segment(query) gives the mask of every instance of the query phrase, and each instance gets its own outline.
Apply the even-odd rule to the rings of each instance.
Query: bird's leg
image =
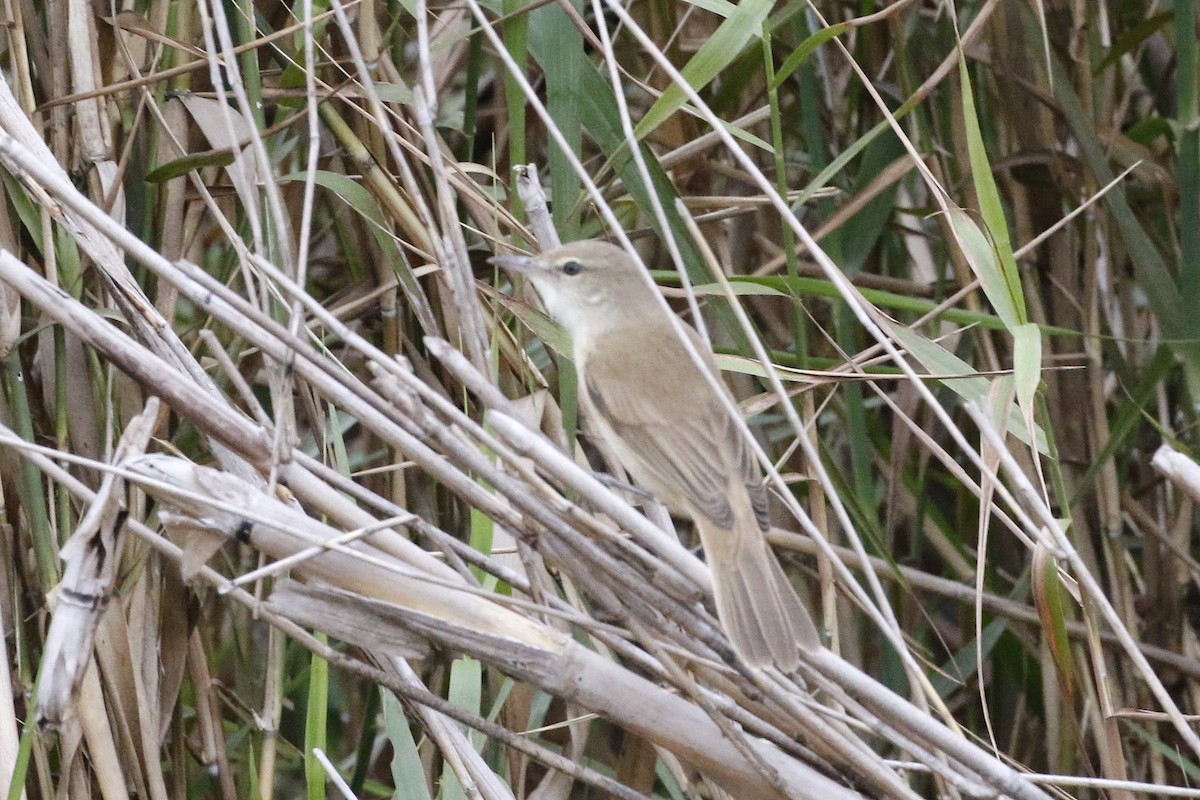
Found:
[[[618,478],[608,473],[600,472],[593,472],[594,476],[606,487],[625,496],[630,500],[640,503],[647,503],[655,501],[655,497],[649,492],[639,487]]]
[[[608,488],[621,494],[630,502],[639,504],[643,507],[646,517],[658,527],[670,533],[677,534],[673,521],[665,505],[658,500],[653,494],[642,488],[621,480],[610,474],[596,472],[595,477]]]

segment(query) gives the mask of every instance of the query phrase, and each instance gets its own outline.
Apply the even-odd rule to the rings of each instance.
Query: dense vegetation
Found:
[[[0,53],[0,359],[0,611],[9,679],[0,683],[0,783],[31,797],[431,797],[736,796],[1019,796],[1130,797],[1200,779],[1200,672],[1195,631],[1196,412],[1200,391],[1200,84],[1193,3],[940,2],[846,3],[751,0],[356,2],[129,0],[111,3],[13,1]],[[487,266],[489,255],[586,237],[627,235],[678,311],[704,328],[772,468],[776,548],[826,626],[832,656],[807,663],[796,680],[739,666],[702,599],[700,563],[628,506],[644,499],[592,479],[612,466],[586,437],[566,340],[526,287]]]

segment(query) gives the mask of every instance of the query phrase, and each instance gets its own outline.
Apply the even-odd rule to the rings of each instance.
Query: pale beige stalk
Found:
[[[749,664],[794,669],[802,651],[818,650],[821,641],[809,614],[766,543],[767,497],[757,462],[729,409],[677,334],[677,329],[632,260],[621,249],[606,243],[590,240],[567,244],[536,257],[499,256],[494,263],[529,276],[550,313],[571,333],[581,402],[589,424],[609,444],[633,478],[673,509],[695,521],[712,572],[718,616],[735,649]],[[679,322],[712,375],[718,374],[710,353],[693,329]]]

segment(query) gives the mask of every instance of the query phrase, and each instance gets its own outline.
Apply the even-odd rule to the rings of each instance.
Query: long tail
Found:
[[[773,664],[784,671],[791,671],[798,665],[801,651],[813,652],[821,647],[819,635],[808,610],[792,586],[751,515],[737,515],[742,518],[733,531],[718,527],[702,517],[697,520],[697,525],[713,576],[718,617],[736,652],[749,664],[762,667]]]

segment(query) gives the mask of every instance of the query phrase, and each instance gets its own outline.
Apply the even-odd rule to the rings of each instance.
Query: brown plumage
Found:
[[[735,649],[749,664],[794,669],[802,650],[815,650],[821,643],[810,616],[766,543],[767,499],[758,464],[732,416],[688,352],[646,280],[622,250],[600,241],[573,242],[533,258],[507,257],[493,259],[501,266],[528,274],[551,314],[572,334],[583,409],[589,422],[611,447],[633,478],[663,501],[673,512],[690,516],[697,528],[713,575],[717,613]],[[709,371],[719,375],[710,353],[692,328],[679,322]]]

